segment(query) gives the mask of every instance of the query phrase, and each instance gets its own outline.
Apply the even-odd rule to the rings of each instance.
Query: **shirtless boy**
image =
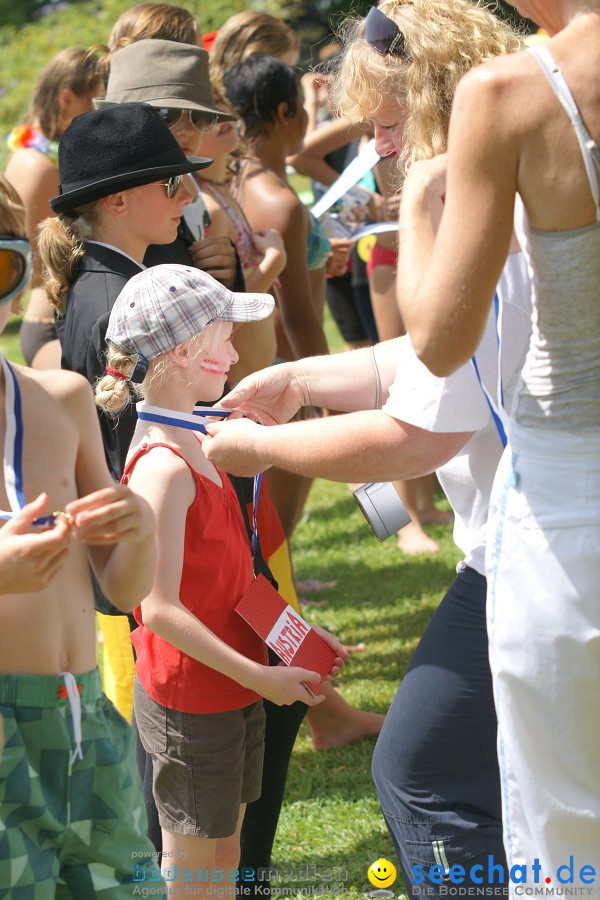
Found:
[[[147,504],[123,486],[113,483],[107,468],[89,384],[76,373],[56,371],[40,372],[10,364],[0,355],[0,446],[4,446],[4,478],[0,484],[0,504],[5,514],[18,513],[0,532],[0,713],[4,720],[4,748],[0,768],[0,896],[38,898],[131,898],[133,877],[132,862],[145,858],[147,878],[158,878],[146,833],[146,817],[134,756],[133,731],[102,694],[95,656],[94,604],[89,569],[90,562],[105,594],[124,612],[133,609],[151,588],[155,563],[153,516]],[[25,286],[26,245],[14,243],[24,235],[23,214],[16,194],[0,176],[0,303],[0,332],[4,329],[10,313],[10,294]],[[52,526],[24,528],[34,516],[45,516],[56,509],[63,512]],[[10,287],[8,272],[23,270],[23,277]],[[19,457],[22,461],[23,496],[18,500]],[[19,446],[19,419],[22,426],[22,453]],[[17,513],[24,499],[29,508]]]

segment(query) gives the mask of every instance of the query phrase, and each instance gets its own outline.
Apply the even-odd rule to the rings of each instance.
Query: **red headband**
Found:
[[[124,380],[128,380],[128,376],[119,371],[111,366],[107,366],[105,371],[107,375],[111,376],[117,379]]]

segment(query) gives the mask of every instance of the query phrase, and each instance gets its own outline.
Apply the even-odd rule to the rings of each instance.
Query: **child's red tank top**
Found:
[[[196,495],[187,512],[185,530],[184,558],[179,597],[183,605],[224,642],[248,658],[266,665],[267,657],[264,642],[233,609],[250,584],[253,576],[251,550],[237,496],[227,476],[219,471],[222,487],[195,471],[179,451],[167,443],[141,444],[125,468],[122,483],[126,483],[140,457],[155,447],[165,447],[181,458],[189,468],[195,483]],[[196,713],[210,713],[242,708],[260,699],[259,695],[178,649],[144,625],[140,606],[133,612],[139,625],[131,634],[136,653],[136,674],[149,696],[161,705],[183,712]]]

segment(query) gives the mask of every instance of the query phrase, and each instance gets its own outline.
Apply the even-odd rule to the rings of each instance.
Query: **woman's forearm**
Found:
[[[308,404],[348,412],[372,409],[381,406],[394,379],[400,338],[380,343],[374,348],[363,348],[323,357],[311,357],[290,363],[290,374],[301,383],[304,394],[309,393]]]

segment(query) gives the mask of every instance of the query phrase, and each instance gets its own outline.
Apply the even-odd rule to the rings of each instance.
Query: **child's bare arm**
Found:
[[[155,561],[154,520],[148,504],[126,487],[113,482],[105,461],[99,425],[90,387],[83,378],[73,375],[62,400],[79,426],[79,444],[76,465],[76,481],[80,497],[67,504],[65,511],[75,517],[72,524],[74,537],[89,545],[89,556],[102,591],[113,604],[125,612],[133,609],[148,592],[152,583]]]
[[[311,706],[321,702],[324,697],[313,697],[301,682],[319,680],[317,673],[298,668],[270,667],[248,659],[221,640],[181,603],[179,593],[183,563],[183,552],[187,509],[194,499],[194,486],[187,466],[170,452],[155,450],[152,454],[141,459],[137,464],[131,480],[132,489],[143,491],[155,514],[157,525],[158,563],[153,588],[141,604],[144,624],[180,650],[279,705],[290,704],[299,699]],[[334,639],[327,636],[339,655],[331,669],[334,676],[343,665],[347,652]],[[218,565],[225,561],[215,560],[213,564]]]

